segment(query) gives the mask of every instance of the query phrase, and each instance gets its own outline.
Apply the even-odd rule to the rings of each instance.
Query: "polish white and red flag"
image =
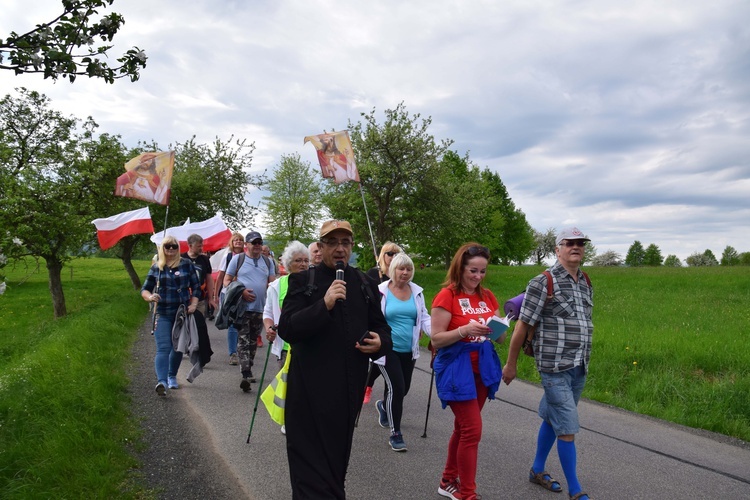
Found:
[[[227,227],[219,215],[215,216],[202,222],[188,222],[180,226],[170,227],[164,232],[161,231],[155,234],[149,239],[158,246],[161,242],[165,235],[171,235],[177,238],[180,244],[180,251],[185,252],[188,250],[187,239],[191,234],[199,234],[203,239],[203,252],[213,252],[226,247],[230,238],[232,233]]]
[[[97,230],[97,235],[102,251],[112,247],[122,238],[129,235],[154,232],[153,222],[148,207],[144,207],[136,210],[125,212],[106,218],[100,218],[92,221]]]

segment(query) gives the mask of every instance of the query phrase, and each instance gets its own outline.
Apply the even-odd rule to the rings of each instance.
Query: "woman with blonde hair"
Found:
[[[487,248],[471,241],[461,246],[452,259],[443,287],[433,299],[431,315],[432,321],[431,342],[438,351],[434,363],[437,392],[443,406],[449,406],[454,414],[454,429],[448,444],[447,458],[438,490],[439,494],[451,499],[474,500],[480,497],[476,493],[476,476],[478,448],[482,432],[481,412],[487,399],[494,399],[501,377],[501,364],[489,335],[491,329],[485,324],[494,315],[500,316],[498,302],[492,292],[480,285],[485,277],[491,254]],[[504,332],[496,341],[502,343],[506,337]]]
[[[381,309],[387,322],[391,328],[393,345],[393,350],[375,362],[385,381],[384,399],[376,402],[380,426],[390,426],[389,444],[394,451],[403,452],[407,450],[401,430],[401,420],[403,412],[403,400],[409,391],[416,360],[420,356],[419,339],[423,332],[429,336],[431,331],[431,320],[425,304],[423,289],[411,281],[414,275],[414,264],[409,256],[402,252],[393,257],[389,271],[390,279],[378,285],[381,296]]]
[[[393,257],[403,252],[403,249],[398,245],[390,241],[386,241],[382,246],[377,260],[377,265],[367,271],[366,275],[376,284],[382,283],[389,280],[389,270]],[[371,396],[373,386],[380,373],[379,369],[375,369],[371,366],[366,387],[363,403],[369,403]]]
[[[374,283],[381,283],[389,279],[388,273],[392,258],[404,250],[398,245],[388,240],[381,248],[376,266],[368,270],[366,274]]]
[[[168,235],[162,241],[158,251],[158,262],[152,265],[141,290],[141,295],[144,301],[156,303],[156,326],[153,333],[157,349],[154,362],[157,379],[156,391],[159,396],[166,396],[166,389],[177,389],[178,385],[176,377],[183,354],[174,350],[172,340],[172,329],[179,306],[186,305],[188,314],[193,314],[201,297],[200,285],[194,265],[189,259],[181,258],[179,251],[179,242],[174,236]]]
[[[234,255],[244,252],[244,236],[239,232],[233,232],[227,245],[227,251],[226,255],[221,261],[219,267],[219,271],[216,282],[216,292],[219,297],[223,299],[222,289],[227,267]],[[229,365],[238,365],[237,347],[238,339],[238,330],[233,324],[229,324],[227,331],[227,338],[229,361]],[[221,300],[218,307],[221,308]]]

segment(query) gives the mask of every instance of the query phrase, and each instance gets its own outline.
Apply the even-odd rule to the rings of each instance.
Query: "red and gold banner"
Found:
[[[316,149],[323,177],[326,178],[333,178],[336,184],[351,181],[359,182],[360,180],[354,157],[350,139],[347,131],[342,131],[309,136],[305,137],[303,143],[311,142]]]
[[[168,206],[169,202],[174,161],[174,151],[167,152],[150,152],[144,153],[132,159],[125,164],[126,173],[117,178],[114,195],[133,198]]]

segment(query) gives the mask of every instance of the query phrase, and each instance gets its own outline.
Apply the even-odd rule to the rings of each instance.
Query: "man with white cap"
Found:
[[[529,476],[529,481],[554,492],[562,492],[562,486],[545,469],[547,457],[556,440],[559,459],[567,482],[569,497],[573,500],[589,500],[589,496],[583,491],[578,479],[576,467],[577,456],[574,438],[579,429],[577,405],[585,384],[590,358],[593,329],[592,317],[593,290],[587,275],[580,270],[584,255],[585,243],[590,240],[576,226],[562,230],[556,237],[556,263],[544,273],[534,278],[529,282],[509,347],[507,363],[503,370],[503,379],[507,385],[516,377],[516,364],[519,352],[531,329],[536,329],[532,340],[535,360],[544,390],[537,414],[543,419],[538,433],[536,455]],[[550,278],[553,286],[548,288]]]

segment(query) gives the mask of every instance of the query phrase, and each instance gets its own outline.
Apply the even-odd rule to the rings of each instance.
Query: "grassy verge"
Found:
[[[138,442],[138,423],[129,416],[125,365],[138,328],[146,313],[143,303],[134,291],[119,261],[106,259],[76,260],[63,274],[69,316],[57,321],[53,320],[46,273],[43,262],[39,271],[22,266],[7,270],[9,289],[0,299],[0,334],[3,340],[0,350],[0,496],[4,498],[142,498],[149,493],[133,481],[131,469],[138,466],[131,452]]]
[[[705,267],[696,268],[586,268],[595,288],[594,324],[595,328],[591,367],[584,397],[684,425],[708,430],[750,441],[750,332],[750,267]],[[489,270],[485,283],[495,294],[501,303],[523,291],[528,280],[543,270],[535,267],[493,267]],[[428,306],[437,292],[446,272],[442,270],[418,270],[414,281],[424,287]],[[521,354],[519,361],[519,377],[534,382],[540,381],[532,359]],[[498,349],[502,360],[507,358],[507,343]]]

